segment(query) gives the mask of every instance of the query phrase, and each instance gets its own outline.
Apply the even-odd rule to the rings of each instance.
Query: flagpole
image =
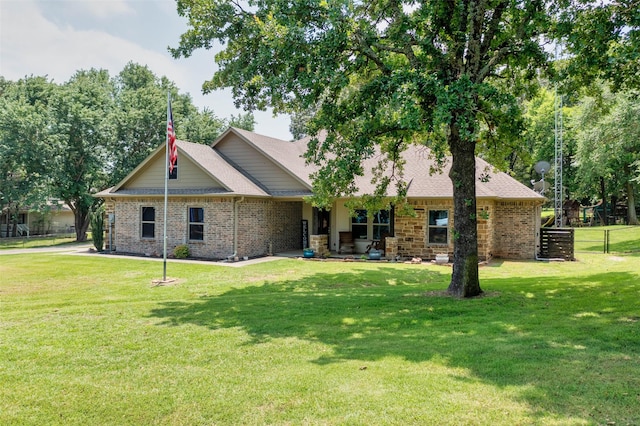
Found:
[[[169,164],[169,134],[167,130],[166,134],[165,149],[165,171],[164,194],[164,209],[163,232],[163,281],[166,281],[167,247],[167,240],[166,236],[167,232],[167,221],[168,199]],[[167,99],[167,126],[170,119],[170,100],[171,102],[170,92],[168,92]]]

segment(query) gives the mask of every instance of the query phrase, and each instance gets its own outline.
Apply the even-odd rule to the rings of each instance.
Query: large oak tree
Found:
[[[55,86],[44,78],[30,76],[15,82],[8,81],[0,77],[0,150],[2,157],[0,164],[0,209],[6,216],[6,237],[17,236],[18,213],[22,210],[39,208],[44,212],[47,208],[46,200],[50,193],[50,180],[44,170],[46,162],[53,154],[52,148],[47,142],[47,127],[51,97]]]
[[[188,18],[190,28],[182,36],[178,47],[171,50],[175,57],[188,56],[195,50],[221,44],[222,50],[215,56],[219,69],[204,85],[204,91],[225,87],[232,87],[237,104],[250,110],[270,106],[277,112],[293,113],[318,108],[308,127],[310,135],[326,129],[326,138],[311,143],[308,158],[322,166],[315,176],[315,190],[320,200],[354,193],[353,177],[362,174],[362,161],[381,152],[385,160],[401,166],[399,154],[409,143],[426,144],[440,160],[448,153],[452,156],[450,177],[454,188],[454,264],[449,293],[466,297],[481,294],[478,273],[475,154],[478,141],[484,139],[498,140],[520,124],[516,97],[523,84],[548,59],[542,44],[544,34],[549,31],[555,3],[541,0],[450,0],[416,1],[380,0],[265,0],[242,2],[218,0],[177,0],[179,14]],[[392,178],[380,176],[378,196],[385,195],[389,185],[396,185],[401,196],[406,185],[400,173]]]

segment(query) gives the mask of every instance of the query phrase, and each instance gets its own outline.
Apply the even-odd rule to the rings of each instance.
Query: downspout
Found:
[[[542,207],[542,203],[536,207],[535,212],[535,217],[534,219],[535,227],[537,230],[536,240],[535,247],[535,260],[538,261],[546,260],[541,257],[541,242],[542,226],[541,219]]]
[[[232,255],[228,259],[234,262],[238,255],[238,204],[244,201],[245,197],[243,196],[238,199],[234,199],[233,226],[233,247],[234,251]]]

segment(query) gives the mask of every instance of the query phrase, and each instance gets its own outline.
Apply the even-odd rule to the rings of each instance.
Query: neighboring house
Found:
[[[7,232],[12,232],[14,223],[16,224],[16,236],[28,236],[54,234],[69,233],[75,232],[75,223],[74,214],[67,204],[53,200],[49,200],[44,208],[37,209],[29,208],[20,209],[14,220],[7,216],[8,210],[5,208],[0,214],[0,237],[7,237]]]
[[[359,209],[353,218],[345,206],[345,199],[338,199],[328,211],[313,208],[304,198],[312,194],[312,183],[308,175],[316,168],[306,165],[302,155],[306,150],[308,138],[291,143],[231,127],[210,146],[178,141],[178,165],[168,184],[167,245],[170,251],[178,244],[188,244],[193,256],[214,259],[261,256],[266,254],[300,250],[308,245],[321,252],[325,250],[339,251],[339,232],[352,232],[356,253],[363,253],[372,241],[386,235],[386,258],[419,257],[432,260],[436,254],[453,252],[453,193],[447,165],[440,174],[428,174],[432,163],[427,148],[414,146],[405,152],[405,179],[410,182],[407,197],[416,214],[410,217],[399,215],[392,210],[376,212],[372,215]],[[477,159],[477,190],[479,257],[484,260],[493,257],[524,259],[535,259],[538,249],[541,208],[544,198],[504,173],[496,172],[483,159]],[[161,256],[163,247],[165,149],[163,144],[117,185],[95,195],[104,199],[111,222],[105,224],[108,233],[105,240],[114,251]],[[356,181],[362,193],[371,192],[370,176],[366,176]],[[490,179],[479,179],[487,174]]]

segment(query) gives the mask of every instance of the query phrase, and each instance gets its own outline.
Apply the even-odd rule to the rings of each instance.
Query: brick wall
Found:
[[[167,235],[167,253],[171,254],[176,245],[187,243],[193,257],[216,259],[223,259],[233,254],[234,222],[234,201],[231,197],[211,198],[197,198],[173,198],[169,200]],[[302,202],[279,202],[271,200],[259,200],[247,199],[238,203],[238,257],[266,255],[271,242],[273,252],[295,249],[299,248],[301,239],[300,222],[302,215]],[[164,200],[160,198],[137,198],[133,199],[123,199],[108,205],[107,212],[114,212],[116,216],[113,239],[113,244],[116,252],[143,254],[151,256],[161,256],[163,249],[163,230]],[[188,211],[189,207],[201,207],[204,211],[204,241],[188,241]],[[141,238],[141,207],[155,207],[155,239]]]
[[[494,204],[495,203],[483,200],[477,200],[477,219],[478,241],[478,251],[479,259],[484,261],[493,258],[494,234]]]
[[[394,231],[398,241],[397,253],[403,258],[420,257],[424,259],[434,259],[436,254],[443,253],[453,253],[453,244],[451,232],[453,224],[453,200],[412,200],[411,203],[415,212],[415,217],[395,215]],[[449,210],[449,244],[428,244],[427,228],[428,210]]]
[[[537,238],[539,231],[540,212],[538,202],[530,201],[499,201],[495,203],[494,234],[494,241],[493,254],[497,257],[513,259],[534,259],[537,249]]]
[[[104,228],[105,232],[104,241],[105,250],[109,251],[113,248],[110,247],[111,241],[115,236],[109,236],[112,228],[108,222],[109,214],[115,214],[115,203],[113,199],[105,199],[104,205],[105,209],[105,215]]]
[[[223,258],[231,254],[233,239],[233,202],[231,198],[180,198],[170,199],[167,220],[167,251],[170,255],[176,246],[185,243],[189,245],[192,256],[207,258]],[[116,217],[114,233],[114,248],[119,252],[142,254],[153,256],[161,256],[163,249],[164,200],[160,198],[136,198],[116,201],[114,209]],[[204,211],[204,241],[188,241],[188,211],[189,207],[201,207]],[[141,238],[141,207],[155,207],[155,238]]]
[[[268,199],[247,199],[239,204],[238,217],[239,222],[238,235],[238,251],[240,256],[258,256],[267,254],[271,243],[272,253],[301,249],[301,235],[302,201],[276,201]]]
[[[223,259],[233,254],[233,240],[234,200],[229,197],[215,198],[179,198],[170,200],[167,234],[167,250],[170,255],[176,245],[187,243],[193,256],[214,259]],[[520,201],[503,201],[493,202],[478,200],[478,248],[480,261],[496,257],[518,259],[531,259],[535,257],[539,224],[539,207],[536,202]],[[271,247],[272,253],[301,249],[301,237],[302,201],[276,201],[269,199],[246,199],[238,204],[238,257],[266,255]],[[415,217],[395,215],[395,236],[397,240],[397,254],[404,258],[417,257],[434,260],[436,254],[445,253],[453,256],[453,200],[413,200],[412,204],[416,213]],[[115,251],[160,256],[163,249],[162,232],[164,204],[162,198],[133,198],[116,201],[106,200],[106,213],[115,213],[116,219],[113,237],[113,243]],[[427,240],[427,218],[429,210],[449,210],[449,244],[429,244]],[[204,211],[204,241],[188,241],[188,207],[202,207]],[[156,208],[155,239],[141,239],[141,210],[143,206]],[[109,243],[108,224],[105,242]]]
[[[411,203],[415,210],[416,216],[412,217],[395,215],[395,235],[398,239],[398,254],[404,258],[413,257],[420,257],[424,259],[435,259],[436,254],[445,253],[453,257],[453,228],[454,224],[453,209],[453,200],[413,200]],[[535,241],[535,235],[534,224],[523,229],[522,222],[528,223],[534,215],[534,203],[515,206],[512,214],[505,217],[504,211],[496,209],[496,204],[492,201],[478,200],[477,206],[478,254],[480,260],[487,260],[494,256],[502,256],[503,251],[495,249],[503,243],[498,238],[498,230],[504,239],[516,239],[516,233],[528,234],[531,238],[526,240],[524,247],[520,242],[511,242],[514,246],[521,247],[521,251],[510,250],[506,253],[507,257],[518,258],[524,258],[525,253],[529,253],[527,246],[531,241]],[[448,244],[428,244],[428,210],[449,210],[449,239]]]

